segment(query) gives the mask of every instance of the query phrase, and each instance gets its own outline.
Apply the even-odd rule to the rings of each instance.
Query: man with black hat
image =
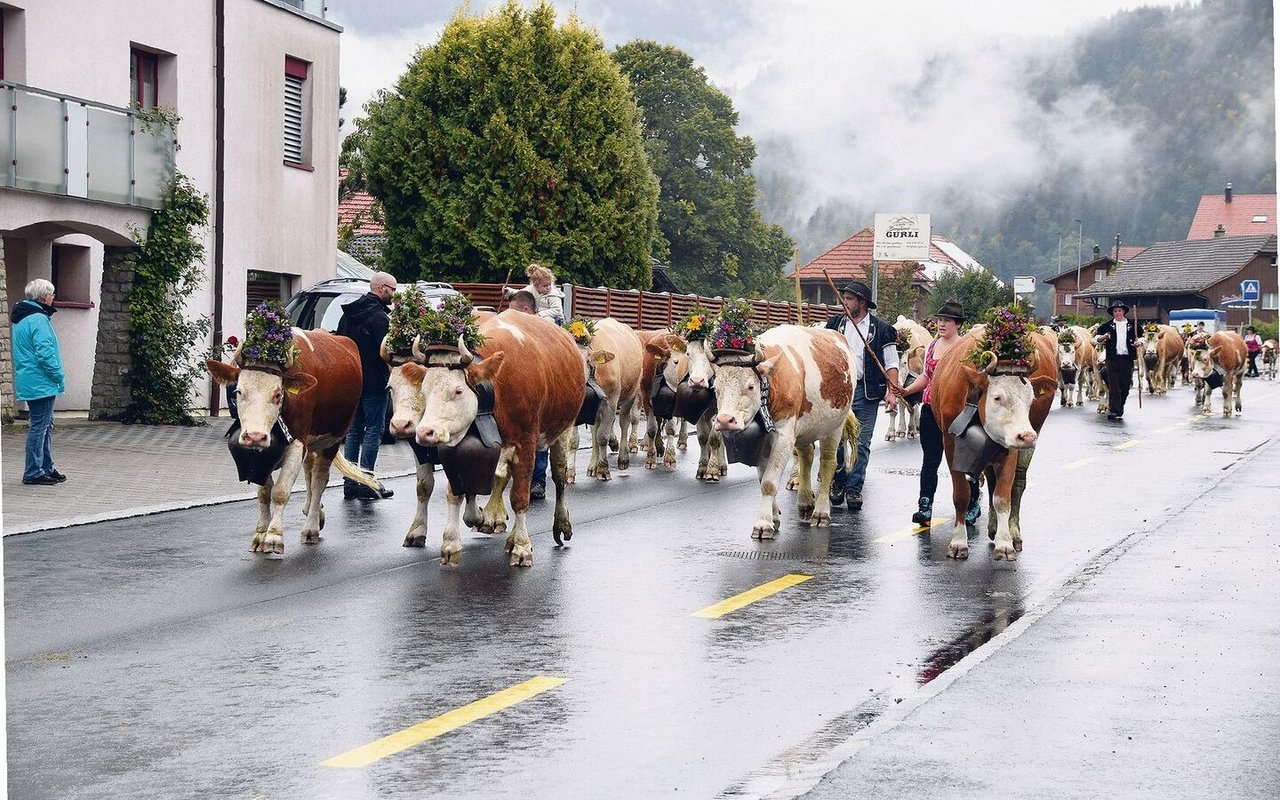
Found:
[[[839,331],[845,336],[853,353],[857,382],[855,387],[852,409],[861,426],[857,444],[857,460],[850,472],[845,469],[842,446],[837,452],[837,469],[829,496],[833,507],[846,500],[851,510],[860,510],[862,506],[862,492],[879,405],[882,400],[889,411],[893,411],[901,388],[898,383],[897,331],[888,323],[869,312],[876,307],[869,288],[864,282],[852,281],[841,290],[841,299],[847,314],[831,316],[826,324],[826,328]]]
[[[1122,419],[1124,411],[1124,405],[1131,387],[1137,339],[1135,325],[1125,318],[1130,307],[1122,300],[1113,298],[1108,308],[1114,317],[1098,327],[1095,342],[1100,345],[1105,344],[1106,352],[1106,376],[1108,387],[1108,419]]]

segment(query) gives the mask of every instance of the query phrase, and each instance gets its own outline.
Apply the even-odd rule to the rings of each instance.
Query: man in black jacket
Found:
[[[1125,318],[1130,308],[1123,300],[1113,299],[1108,308],[1114,318],[1098,326],[1095,342],[1106,346],[1106,376],[1108,387],[1108,419],[1119,419],[1123,417],[1125,401],[1130,390],[1137,342],[1136,325]]]
[[[385,422],[389,367],[380,354],[381,344],[388,331],[390,307],[397,285],[395,277],[385,272],[375,272],[371,279],[369,293],[344,306],[336,332],[355,341],[359,352],[363,376],[362,393],[357,412],[344,442],[344,457],[372,476]],[[381,486],[377,492],[346,478],[344,484],[344,498],[379,499],[392,497],[393,491]]]
[[[837,453],[837,469],[829,496],[833,507],[846,500],[851,510],[860,510],[862,506],[862,493],[878,409],[881,402],[891,411],[895,408],[899,391],[898,370],[897,332],[893,326],[870,312],[876,305],[866,284],[854,280],[841,290],[841,298],[848,315],[834,315],[827,320],[826,328],[838,331],[845,336],[854,355],[857,383],[855,387],[852,409],[861,426],[857,444],[857,460],[850,472],[845,470],[842,446]],[[872,352],[884,368],[883,373],[872,356]]]

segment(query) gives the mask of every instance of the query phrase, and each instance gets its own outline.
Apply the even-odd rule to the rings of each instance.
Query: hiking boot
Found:
[[[845,493],[844,489],[833,484],[829,491],[829,499],[830,503],[833,508],[842,504],[845,499]]]
[[[366,489],[370,496],[370,499],[387,499],[394,496],[394,491],[385,487],[381,482],[379,482],[377,491]]]
[[[932,518],[932,498],[928,497],[921,497],[918,502],[919,508],[917,512],[912,515],[912,522],[921,526],[929,525]]]
[[[845,499],[849,509],[855,511],[860,511],[863,504],[862,492],[849,490],[845,492]]]
[[[978,485],[970,483],[970,499],[965,515],[965,520],[967,524],[975,524],[981,515],[981,502],[980,489]]]
[[[530,490],[530,498],[538,500],[545,499],[546,495],[546,487],[544,483],[532,483]]]

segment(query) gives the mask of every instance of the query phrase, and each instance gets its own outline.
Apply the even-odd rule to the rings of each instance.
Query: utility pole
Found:
[[[1073,298],[1073,304],[1076,314],[1079,315],[1080,309],[1078,295],[1081,290],[1081,274],[1080,276],[1082,261],[1081,251],[1082,241],[1082,219],[1076,219],[1078,226],[1077,251],[1076,294]]]

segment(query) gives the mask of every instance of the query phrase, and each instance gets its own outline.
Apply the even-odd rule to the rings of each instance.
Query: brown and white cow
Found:
[[[1220,377],[1223,400],[1223,417],[1231,418],[1233,405],[1236,412],[1242,412],[1241,393],[1244,375],[1247,365],[1247,348],[1241,336],[1233,331],[1217,331],[1207,338],[1207,348],[1190,350],[1190,356],[1192,377],[1197,386],[1197,403],[1202,403],[1202,414],[1211,415],[1211,397],[1215,376]],[[1201,402],[1201,385],[1203,385],[1203,398]]]
[[[1015,560],[1022,547],[1019,519],[1021,497],[1026,485],[1026,476],[1043,423],[1050,412],[1059,378],[1054,338],[1038,331],[1031,334],[1036,350],[1029,376],[999,375],[994,361],[978,369],[966,359],[975,348],[983,326],[977,326],[944,354],[933,376],[931,404],[943,433],[944,450],[952,475],[955,518],[947,556],[959,559],[969,556],[965,515],[969,500],[969,481],[964,473],[956,471],[956,437],[948,429],[969,403],[974,405],[982,429],[991,440],[994,453],[984,466],[991,503],[988,532],[994,540],[996,560]]]
[[[1137,344],[1140,379],[1145,378],[1149,393],[1163,395],[1175,384],[1182,360],[1184,349],[1182,338],[1176,328],[1162,324],[1153,332],[1147,330]]]
[[[645,429],[646,469],[657,469],[657,458],[661,456],[665,467],[672,468],[676,466],[676,442],[673,418],[658,417],[653,406],[653,395],[660,387],[674,394],[688,373],[687,342],[680,336],[664,331],[651,331],[644,337],[644,363],[638,405],[644,414],[646,425]]]
[[[630,456],[628,442],[631,426],[631,413],[639,391],[643,366],[643,349],[635,332],[628,325],[611,318],[596,320],[596,331],[586,348],[579,347],[590,368],[594,370],[594,379],[605,395],[592,428],[592,451],[586,475],[605,481],[611,480],[609,461],[610,442],[616,420],[620,428],[617,468],[621,471],[628,469]]]
[[[1264,378],[1274,380],[1277,376],[1277,355],[1280,348],[1280,343],[1273,339],[1268,339],[1263,343],[1260,357],[1263,365],[1262,374]]]
[[[288,443],[278,464],[270,464],[257,494],[260,511],[250,551],[283,554],[282,516],[300,468],[307,488],[301,537],[304,544],[318,544],[325,519],[321,499],[333,465],[345,476],[376,490],[378,484],[342,456],[340,450],[359,403],[362,384],[362,371],[357,348],[353,340],[320,330],[306,331],[294,328],[292,337],[297,358],[282,371],[269,365],[244,364],[239,350],[230,364],[211,359],[205,360],[208,373],[220,384],[237,383],[239,434],[232,446],[263,455],[271,451],[278,421],[283,425]]]
[[[689,420],[695,424],[696,435],[700,448],[700,454],[695,479],[717,482],[727,473],[728,458],[721,435],[712,423],[715,415],[715,405],[713,404],[696,420]],[[714,387],[715,374],[708,343],[704,338],[687,343],[686,353],[688,370],[688,385],[694,389],[710,389]]]
[[[1071,341],[1065,344],[1059,337],[1057,347],[1061,393],[1061,405],[1066,406],[1082,406],[1086,397],[1090,400],[1095,399],[1097,388],[1102,383],[1098,373],[1097,351],[1086,328],[1079,326],[1070,326],[1064,329],[1070,336]],[[1074,402],[1072,402],[1072,389],[1074,389]]]
[[[856,426],[846,432],[846,426],[857,424],[850,411],[854,385],[852,358],[846,340],[834,331],[782,324],[757,337],[755,367],[715,364],[716,429],[724,433],[740,431],[753,422],[762,405],[762,377],[770,382],[767,406],[775,427],[758,468],[762,502],[752,530],[752,538],[772,539],[781,519],[776,498],[783,471],[795,448],[799,448],[800,472],[800,492],[797,505],[802,519],[809,519],[812,527],[829,526],[831,518],[829,492],[836,468],[836,451],[845,432],[856,440]],[[819,484],[816,496],[810,479],[815,443],[819,444]]]
[[[924,355],[932,337],[924,326],[900,314],[893,326],[897,331],[906,331],[906,344],[898,348],[899,352],[900,374],[905,370],[905,377],[900,382],[904,387],[924,372]],[[886,441],[892,441],[896,439],[913,439],[919,436],[920,403],[899,402],[890,416],[890,422],[886,436]],[[920,396],[916,395],[913,399],[918,400]]]
[[[556,494],[553,533],[557,544],[573,536],[565,499],[567,461],[571,456],[570,435],[585,392],[586,378],[583,360],[571,334],[543,318],[510,309],[480,323],[480,333],[487,339],[477,350],[480,360],[460,345],[456,359],[403,365],[402,376],[420,389],[424,409],[415,429],[418,443],[448,449],[461,443],[478,414],[479,400],[474,387],[489,382],[494,392],[494,416],[502,441],[501,461],[485,513],[484,525],[498,531],[505,527],[506,516],[500,493],[510,477],[510,503],[516,522],[504,545],[512,566],[531,566],[533,556],[526,520],[535,454],[539,447],[551,446],[550,463]],[[460,513],[463,497],[450,487],[440,555],[442,564],[460,564]]]

